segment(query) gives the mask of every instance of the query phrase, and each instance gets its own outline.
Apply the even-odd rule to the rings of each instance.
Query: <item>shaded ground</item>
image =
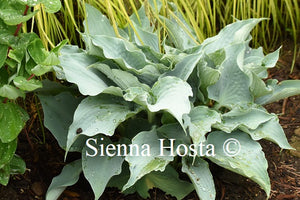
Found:
[[[36,108],[35,99],[36,98],[32,97],[27,100],[27,109],[30,114],[31,118],[27,125],[26,129],[20,134],[17,152],[26,162],[27,166],[27,170],[25,174],[12,177],[7,187],[0,186],[0,200],[40,200],[44,199],[45,193],[53,177],[59,174],[64,164],[63,160],[64,152],[60,149],[52,135],[46,130],[42,131],[37,111],[41,108]],[[295,200],[299,199],[300,193],[300,151],[294,152],[283,150],[282,152],[278,146],[267,141],[260,141],[269,164],[269,173],[272,185],[271,200]],[[265,200],[266,196],[259,186],[246,178],[223,169],[211,163],[211,167],[215,180],[218,200],[239,200],[243,199],[248,200]],[[288,139],[295,148],[300,148],[300,95],[285,99],[267,106],[268,111],[279,114],[280,122],[284,129]],[[270,78],[275,78],[279,80],[296,79],[300,79],[300,61],[299,54],[293,74],[290,74],[291,52],[289,47],[289,43],[283,45],[284,49],[278,64],[279,67],[270,71]],[[92,200],[93,196],[89,185],[82,177],[78,184],[67,189],[62,195],[61,200]],[[111,189],[107,189],[101,200],[132,200],[143,199],[136,195],[123,196],[118,190]],[[151,200],[166,200],[175,199],[154,188],[151,192]],[[184,200],[197,200],[198,198],[194,191]]]

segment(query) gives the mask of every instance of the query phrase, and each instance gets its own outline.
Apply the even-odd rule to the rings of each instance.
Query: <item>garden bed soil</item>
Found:
[[[35,103],[37,97],[33,96],[26,99],[27,110],[31,117],[27,124],[26,128],[20,133],[17,152],[25,161],[27,165],[27,169],[24,175],[14,175],[6,187],[0,185],[0,200],[40,200],[44,199],[46,191],[53,177],[59,174],[64,164],[64,151],[60,149],[55,139],[47,129],[41,128],[38,112],[41,112],[41,105]],[[289,141],[298,151],[281,150],[278,146],[268,141],[260,141],[268,161],[269,166],[268,170],[271,182],[271,193],[270,200],[295,200],[300,199],[300,103],[300,94],[271,104],[266,106],[269,112],[279,114],[280,122],[284,129]],[[215,165],[210,164],[215,181],[217,192],[217,200],[252,200],[265,200],[266,196],[264,192],[257,184],[246,178],[226,170]],[[283,47],[283,52],[278,63],[278,67],[274,68],[269,71],[269,78],[274,78],[280,81],[290,79],[300,79],[300,57],[298,56],[293,73],[290,73],[290,69],[292,57],[292,52],[289,47],[291,46],[288,41]],[[61,200],[90,200],[94,199],[92,191],[87,181],[82,176],[77,184],[68,188],[60,197]],[[105,191],[100,200],[133,200],[142,199],[136,194],[125,196],[115,189],[110,188]],[[174,198],[157,189],[150,190],[151,200],[170,200]],[[197,194],[193,192],[184,199],[186,200],[198,200]],[[80,155],[73,154],[71,157],[80,157]]]

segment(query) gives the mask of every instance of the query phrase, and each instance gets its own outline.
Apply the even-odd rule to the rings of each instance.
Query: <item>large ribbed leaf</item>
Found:
[[[79,179],[79,176],[82,171],[81,163],[81,159],[79,160],[73,161],[73,162],[66,165],[64,167],[62,171],[58,176],[54,177],[50,185],[46,194],[46,200],[57,200],[62,193],[67,187],[72,185],[76,183]]]
[[[134,69],[138,70],[143,68],[147,65],[151,65],[152,63],[148,60],[147,59],[144,53],[136,46],[132,43],[123,39],[118,38],[104,35],[95,35],[91,37],[94,45],[102,49],[103,49],[103,53],[105,57],[109,59],[113,59],[116,62],[124,69]]]
[[[152,112],[156,112],[160,110],[165,110],[172,114],[179,122],[183,126],[182,118],[184,113],[185,114],[189,113],[191,108],[189,97],[193,95],[192,90],[189,84],[176,77],[171,77],[167,76],[158,80],[154,85],[152,89],[152,95],[154,99],[152,104],[148,103],[148,109]]]
[[[189,114],[184,116],[184,125],[188,128],[189,132],[190,135],[193,140],[193,143],[197,145],[201,142],[202,142],[206,141],[205,134],[211,131],[211,126],[216,123],[219,122],[220,124],[221,120],[221,115],[217,112],[205,106],[198,106],[193,108]]]
[[[268,121],[272,119],[275,116],[272,114],[270,114],[264,110],[257,108],[245,108],[237,107],[235,108],[229,112],[222,115],[222,123],[219,123],[213,126],[223,131],[229,133],[238,128],[245,127],[251,129],[256,129],[259,125]]]
[[[215,151],[215,156],[208,157],[211,161],[227,169],[247,177],[259,184],[265,191],[268,197],[270,194],[271,187],[270,184],[270,180],[267,172],[268,164],[264,154],[261,147],[259,143],[251,139],[249,135],[245,133],[240,131],[236,131],[229,134],[224,132],[216,131],[209,134],[207,140],[207,144],[211,144],[214,145]]]
[[[250,32],[254,27],[256,25],[261,21],[265,19],[259,18],[261,19],[250,19],[246,20],[238,21],[227,26],[221,30],[219,34],[213,37],[211,37],[207,39],[201,44],[204,48],[205,53],[211,53],[230,45],[233,45],[237,43],[243,42],[249,39],[250,33]]]
[[[198,157],[193,161],[193,159],[192,158],[184,157],[182,160],[182,172],[186,173],[190,178],[199,197],[204,200],[214,200],[216,195],[216,193],[213,178],[211,173],[209,167],[208,163],[204,160]]]
[[[122,168],[122,164],[125,158],[120,156],[115,156],[111,157],[107,155],[103,156],[95,155],[97,156],[86,156],[89,155],[93,155],[94,152],[91,153],[91,149],[89,147],[85,146],[82,151],[82,167],[85,178],[88,180],[94,192],[95,196],[95,200],[98,200],[104,191],[106,186],[108,182],[112,177],[121,173]],[[105,140],[100,140],[101,136],[93,138],[90,145],[96,145],[92,148],[99,149],[100,144],[106,146],[113,143],[107,138],[101,137]]]
[[[160,189],[170,195],[176,197],[176,199],[182,199],[187,195],[194,190],[194,188],[192,184],[186,181],[179,179],[179,176],[175,169],[168,165],[164,171],[163,172],[157,171],[153,171],[150,173],[146,175],[136,183],[133,187],[135,187],[139,195],[146,199],[146,198],[150,198],[148,191],[149,190],[155,187]]]
[[[113,27],[111,26],[109,21],[100,11],[88,4],[85,4],[87,16],[86,15],[86,20],[84,21],[85,31],[86,34],[95,35],[100,35],[115,36],[115,33]]]
[[[289,97],[289,96],[298,95],[300,94],[300,80],[289,80],[283,81],[279,83],[278,82],[277,80],[268,80],[267,85],[268,88],[272,91],[271,93],[260,97],[255,100],[256,103],[263,105],[274,102],[281,99]]]
[[[125,159],[129,164],[131,173],[130,178],[126,184],[122,189],[125,190],[133,185],[140,179],[145,175],[153,171],[164,171],[168,163],[173,160],[173,156],[169,156],[170,153],[164,149],[162,151],[164,155],[161,155],[160,143],[159,138],[157,135],[156,129],[152,129],[151,131],[147,131],[141,132],[135,136],[132,140],[132,144],[139,146],[138,153],[138,157],[135,150],[133,150],[132,155],[127,155]]]
[[[68,92],[63,92],[57,95],[53,95],[40,94],[38,95],[42,105],[44,114],[44,123],[45,127],[49,129],[56,139],[61,148],[66,149],[68,130],[69,126],[72,124],[73,116],[76,109],[82,98],[76,98]],[[81,149],[75,149],[81,151]]]
[[[73,122],[69,128],[67,140],[67,152],[79,135],[93,136],[101,133],[108,136],[112,136],[114,133],[118,125],[130,117],[136,114],[141,110],[133,103],[124,101],[123,98],[118,97],[110,95],[103,94],[93,97],[88,97],[83,100],[79,105],[76,110],[74,115]]]
[[[292,148],[288,142],[285,134],[283,129],[279,123],[277,116],[274,116],[268,121],[262,124],[257,128],[253,130],[245,128],[246,129],[241,129],[245,132],[249,133],[252,138],[252,139],[256,140],[265,139],[269,140],[279,145],[281,148],[286,149],[292,149]]]
[[[63,69],[66,78],[69,82],[77,84],[80,92],[84,95],[89,95],[94,96],[101,93],[102,91],[108,87],[104,80],[103,81],[104,78],[102,74],[97,70],[93,68],[88,68],[88,66],[96,62],[97,60],[95,57],[87,55],[86,53],[67,53],[60,56],[60,65]]]
[[[192,55],[188,55],[175,65],[175,67],[173,71],[170,71],[164,74],[166,76],[174,76],[179,78],[185,81],[187,81],[187,80],[193,71],[197,64],[200,59],[201,59],[202,55],[200,54],[190,54]]]
[[[243,64],[243,56],[245,48],[245,43],[241,43],[239,44],[230,46],[225,49],[226,55],[226,60],[221,64],[220,71],[220,78],[215,84],[208,87],[208,97],[218,102],[221,106],[232,107],[233,105],[240,104],[248,103],[253,101],[253,99],[249,89],[250,85],[250,81],[248,76],[242,71],[239,66]]]

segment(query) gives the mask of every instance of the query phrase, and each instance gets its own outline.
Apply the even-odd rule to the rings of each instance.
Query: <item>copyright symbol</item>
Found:
[[[226,140],[223,145],[223,150],[226,155],[231,157],[235,156],[240,152],[241,148],[240,142],[236,139],[232,138],[230,138]]]

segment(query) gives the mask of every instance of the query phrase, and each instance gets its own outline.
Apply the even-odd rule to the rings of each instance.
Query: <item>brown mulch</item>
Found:
[[[26,103],[28,111],[31,117],[24,131],[20,134],[17,152],[25,161],[27,165],[27,169],[24,175],[16,175],[12,177],[8,186],[0,186],[0,200],[42,200],[53,177],[59,174],[64,164],[64,151],[60,149],[57,143],[51,134],[46,129],[42,130],[37,112],[41,107],[36,108],[35,97],[29,97]],[[272,188],[270,200],[295,200],[300,199],[300,163],[299,152],[294,151],[282,150],[276,145],[271,142],[265,141],[260,141],[268,161],[269,167],[268,171],[270,176]],[[221,168],[211,163],[211,167],[215,180],[218,200],[265,200],[266,196],[263,190],[251,180]],[[299,148],[300,134],[300,94],[266,106],[269,112],[279,114],[280,122],[284,129],[288,139],[292,146]],[[290,73],[291,53],[288,42],[287,45],[283,45],[283,52],[278,63],[278,67],[270,70],[269,77],[278,79],[279,81],[290,79],[300,79],[300,60],[299,55],[293,73]],[[74,186],[68,188],[59,199],[64,200],[90,200],[94,199],[91,188],[86,180],[82,176],[80,181]],[[125,196],[115,189],[107,189],[101,198],[103,200],[131,200],[142,199],[136,194]],[[174,198],[157,189],[150,190],[151,200],[169,200]],[[197,200],[198,198],[194,191],[184,200]],[[81,156],[75,154],[73,157]]]

